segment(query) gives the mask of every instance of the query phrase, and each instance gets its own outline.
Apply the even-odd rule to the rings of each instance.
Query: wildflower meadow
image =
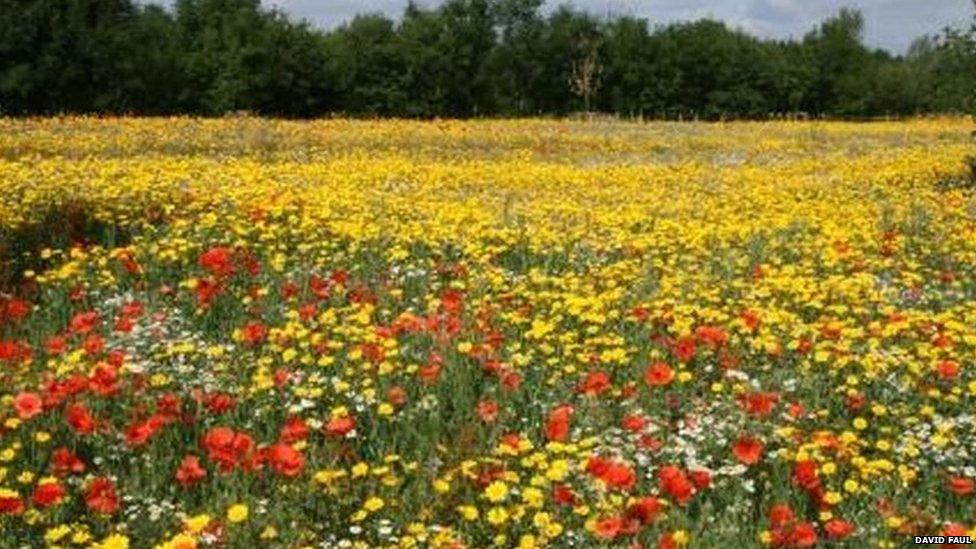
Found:
[[[0,120],[0,547],[180,548],[217,547],[901,547],[915,535],[976,535],[976,164],[971,121],[959,117],[864,123],[823,122],[643,123],[616,121],[390,121],[60,117]]]

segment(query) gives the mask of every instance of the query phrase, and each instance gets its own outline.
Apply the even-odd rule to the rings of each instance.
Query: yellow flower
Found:
[[[364,504],[364,509],[370,512],[374,512],[381,509],[385,506],[383,499],[376,497],[369,497]]]
[[[129,539],[127,536],[120,534],[114,534],[107,537],[97,545],[99,549],[128,549],[129,545]]]
[[[212,519],[208,514],[200,514],[185,520],[185,527],[187,531],[193,534],[197,534],[203,531],[210,523]]]
[[[489,523],[495,526],[499,526],[504,524],[508,520],[509,516],[508,512],[502,507],[497,506],[490,509],[487,514],[487,519]]]
[[[230,523],[239,523],[247,520],[249,514],[249,510],[247,506],[243,504],[235,504],[228,508],[227,513],[227,518]]]
[[[509,492],[508,487],[504,482],[496,480],[491,483],[485,488],[484,493],[485,497],[492,503],[498,503],[504,501],[507,497]]]
[[[467,505],[457,506],[457,510],[464,520],[468,521],[472,521],[476,520],[479,516],[479,512],[477,508],[473,506]]]

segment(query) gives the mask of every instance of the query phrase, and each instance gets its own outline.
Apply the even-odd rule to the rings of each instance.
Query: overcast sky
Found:
[[[866,20],[865,39],[868,44],[885,48],[898,53],[904,52],[913,39],[923,34],[934,33],[949,25],[956,25],[968,22],[973,14],[973,0],[571,0],[563,2],[548,0],[549,7],[565,3],[603,15],[607,13],[638,16],[659,23],[710,17],[721,19],[731,25],[763,37],[800,38],[819,21],[845,6],[862,9]],[[401,14],[408,0],[263,0],[266,5],[279,7],[296,18],[305,18],[319,27],[332,28],[363,12],[382,12],[392,16]],[[435,5],[438,0],[419,0],[422,5]]]

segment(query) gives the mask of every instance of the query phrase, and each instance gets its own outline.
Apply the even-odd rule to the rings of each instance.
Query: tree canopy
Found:
[[[440,117],[563,115],[585,109],[622,115],[652,117],[753,118],[802,113],[812,116],[863,117],[941,112],[973,112],[976,107],[976,17],[968,28],[949,28],[936,35],[919,37],[904,56],[868,47],[863,42],[864,17],[856,10],[842,9],[797,41],[764,40],[710,19],[655,26],[634,17],[600,18],[566,6],[545,13],[541,0],[447,0],[434,9],[410,3],[397,21],[381,14],[362,14],[332,31],[322,31],[261,6],[260,0],[177,0],[170,9],[124,0],[0,0],[0,114],[108,113],[217,115],[242,110],[273,116],[302,117],[322,115]]]

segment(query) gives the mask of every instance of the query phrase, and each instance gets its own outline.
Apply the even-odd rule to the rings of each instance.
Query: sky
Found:
[[[902,54],[916,37],[937,32],[948,25],[960,25],[968,22],[974,12],[972,0],[577,0],[559,1],[549,0],[548,8],[564,3],[599,14],[631,15],[645,18],[654,23],[664,23],[708,17],[720,19],[733,26],[762,37],[783,38],[800,38],[820,21],[845,6],[861,9],[866,19],[865,42],[870,45]],[[395,17],[401,14],[408,0],[263,0],[265,5],[278,7],[295,18],[303,18],[322,28],[333,28],[352,18],[356,13],[381,12]],[[438,0],[419,0],[420,5],[435,6]]]

